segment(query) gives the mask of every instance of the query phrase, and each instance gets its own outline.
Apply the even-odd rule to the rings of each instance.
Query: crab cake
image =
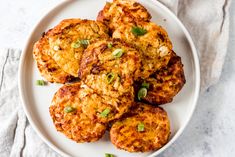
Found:
[[[80,100],[83,96],[84,93],[85,95],[90,92],[89,91],[89,90],[81,88],[80,83],[74,83],[76,84],[65,85],[57,91],[53,98],[52,103],[49,109],[51,117],[57,130],[57,131],[61,132],[67,136],[69,138],[75,141],[80,143],[83,142],[91,142],[96,141],[101,138],[104,134],[106,129],[106,125],[102,123],[90,119],[87,115],[83,113],[82,108],[82,103],[81,105]]]
[[[50,50],[49,46],[48,39],[47,35],[44,34],[39,41],[36,42],[34,46],[33,51],[34,59],[36,60],[38,69],[42,76],[48,81],[52,83],[54,82],[57,83],[63,83],[72,81],[74,78],[73,76],[69,74],[62,70],[60,66],[55,62],[53,58],[49,55],[48,54]]]
[[[110,131],[110,135],[111,141],[117,148],[125,150],[131,152],[145,152],[155,150],[160,148],[166,144],[169,138],[170,134],[170,123],[166,112],[162,108],[156,107],[141,103],[138,103],[138,107],[132,109],[130,113],[124,118],[115,122],[112,126]]]
[[[99,41],[95,43],[90,45],[85,51],[81,61],[80,70],[79,76],[89,87],[95,90],[98,94],[107,95],[112,97],[117,98],[121,96],[133,100],[133,85],[134,79],[138,77],[140,69],[141,63],[139,52],[135,49],[122,42],[112,40],[114,41]]]
[[[44,46],[48,49],[47,54],[52,58],[63,71],[75,77],[78,77],[78,73],[80,62],[83,52],[89,44],[90,44],[97,40],[104,39],[108,39],[109,37],[107,33],[108,33],[108,28],[102,24],[102,23],[90,20],[72,19],[66,19],[61,22],[55,27],[48,32],[45,35],[48,40],[48,45]]]
[[[119,26],[114,32],[113,34],[113,38],[122,40],[128,43],[133,45],[138,49],[141,54],[142,61],[141,74],[141,78],[145,79],[149,77],[152,73],[161,68],[166,66],[168,63],[171,57],[172,45],[171,41],[170,41],[167,33],[162,27],[155,24],[151,22],[139,22],[135,24],[127,24]]]
[[[115,30],[117,28],[122,24],[128,23],[132,23],[138,21],[144,21],[149,22],[151,18],[151,16],[148,12],[146,8],[140,4],[132,0],[114,0],[112,3],[108,2],[106,4],[104,8],[100,11],[98,15],[97,20],[102,22],[106,24],[111,30]]]
[[[136,82],[136,86],[135,90],[138,91],[142,88],[143,81],[145,85],[149,86],[149,89],[147,90],[147,94],[146,96],[141,98],[141,100],[155,105],[158,105],[172,102],[173,98],[183,87],[186,82],[183,67],[181,60],[182,59],[173,52],[173,56],[170,60],[167,66],[168,67],[162,68],[162,69],[155,72],[151,77],[147,79],[142,81]],[[138,94],[140,92],[135,92]]]

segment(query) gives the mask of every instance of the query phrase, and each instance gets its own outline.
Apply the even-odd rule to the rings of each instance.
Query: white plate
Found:
[[[40,137],[52,148],[63,156],[94,157],[102,157],[106,152],[114,154],[118,157],[153,157],[160,153],[172,144],[180,135],[189,121],[196,105],[196,102],[198,98],[200,82],[199,63],[197,53],[191,37],[185,28],[175,15],[164,6],[155,0],[140,0],[141,3],[149,10],[152,15],[152,21],[164,27],[167,31],[173,43],[175,52],[182,57],[187,82],[184,87],[174,99],[172,103],[162,106],[167,111],[170,118],[171,126],[171,135],[170,140],[164,147],[157,151],[148,153],[130,153],[117,149],[110,143],[108,133],[102,139],[97,142],[93,143],[79,144],[68,139],[62,134],[56,131],[49,114],[48,109],[54,93],[62,86],[59,84],[50,84],[47,86],[36,86],[34,82],[38,79],[42,79],[37,69],[32,56],[32,48],[35,41],[39,39],[42,33],[57,24],[62,20],[68,18],[79,18],[96,19],[97,13],[103,8],[106,0],[69,0],[60,4],[52,10],[38,23],[28,40],[21,57],[19,73],[19,89],[23,104],[23,107],[30,123]]]

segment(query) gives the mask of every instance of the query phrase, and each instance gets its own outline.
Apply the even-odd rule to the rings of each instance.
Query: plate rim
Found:
[[[192,37],[187,29],[178,17],[168,8],[162,3],[157,0],[151,0],[154,4],[155,2],[157,6],[158,5],[167,12],[168,12],[169,15],[174,18],[179,25],[183,31],[189,43],[190,47],[191,48],[194,62],[195,74],[195,85],[194,96],[192,102],[193,102],[192,105],[193,105],[188,116],[186,121],[183,123],[182,127],[181,127],[170,141],[160,149],[154,152],[150,155],[147,157],[153,157],[160,154],[168,148],[181,136],[185,129],[191,119],[197,105],[198,100],[200,91],[200,86],[201,82],[200,77],[200,65],[198,53]]]
[[[183,24],[175,14],[168,8],[162,3],[156,0],[148,0],[150,1],[167,12],[177,23],[181,28],[189,43],[192,53],[194,64],[193,69],[194,67],[195,73],[195,87],[192,98],[193,97],[191,110],[189,111],[189,115],[178,131],[176,133],[174,136],[168,143],[158,150],[155,151],[148,156],[149,157],[153,157],[160,154],[172,145],[182,134],[191,119],[197,105],[198,97],[199,99],[200,87],[200,66],[198,54],[195,45],[191,36],[189,32]],[[20,57],[18,75],[18,79],[19,95],[22,106],[25,113],[29,122],[33,129],[40,138],[51,148],[59,154],[63,156],[69,156],[68,154],[61,150],[49,141],[41,132],[36,125],[32,117],[30,116],[28,108],[26,104],[24,91],[23,84],[23,65],[25,58],[26,60],[27,48],[28,48],[34,33],[37,29],[39,25],[43,20],[47,18],[50,13],[55,11],[64,4],[68,2],[69,1],[63,1],[58,3],[43,15],[36,23],[32,28],[33,28],[30,32],[26,41]]]

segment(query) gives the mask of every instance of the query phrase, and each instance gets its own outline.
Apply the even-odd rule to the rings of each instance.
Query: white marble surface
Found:
[[[230,10],[231,15],[230,32],[230,36],[228,52],[220,81],[201,95],[195,112],[188,126],[180,138],[168,149],[159,156],[162,157],[231,157],[235,157],[235,91],[235,52],[234,54],[235,46],[235,1],[233,1]],[[5,48],[9,47],[14,48],[22,48],[27,37],[33,27],[40,18],[55,5],[62,0],[20,0],[0,0],[0,48]]]

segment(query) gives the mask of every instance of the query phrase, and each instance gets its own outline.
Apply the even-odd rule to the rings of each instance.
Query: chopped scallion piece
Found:
[[[43,80],[36,80],[36,85],[41,86],[45,86],[47,83]]]
[[[132,27],[132,31],[131,29],[132,33],[136,36],[141,36],[147,33],[147,30],[143,28],[136,26]]]
[[[109,43],[107,44],[108,48],[112,48],[113,47],[112,43]]]
[[[147,96],[147,89],[145,88],[140,88],[140,90],[138,92],[138,100],[140,100],[145,97]]]
[[[143,132],[145,128],[144,124],[143,123],[139,123],[137,127],[138,132]]]
[[[85,48],[90,44],[89,40],[77,40],[77,41],[72,43],[71,46],[73,48],[80,48],[78,47],[83,46]]]
[[[71,44],[71,47],[74,48],[79,48],[80,47],[80,43],[79,42],[75,42]]]
[[[112,53],[112,54],[115,58],[119,58],[123,55],[124,51],[123,49],[115,49]]]
[[[115,78],[115,74],[111,72],[107,74],[107,79],[109,84],[113,82]]]
[[[66,106],[64,109],[64,112],[69,113],[74,111],[76,109],[70,106]]]
[[[107,117],[110,112],[110,109],[107,108],[101,112],[100,115],[100,116],[104,118]]]
[[[113,154],[105,153],[105,157],[114,157],[114,155]]]
[[[89,40],[79,40],[80,44],[84,46],[85,48],[90,44]]]
[[[149,89],[149,85],[150,87],[149,83],[143,82],[141,86],[142,87],[148,89]]]

